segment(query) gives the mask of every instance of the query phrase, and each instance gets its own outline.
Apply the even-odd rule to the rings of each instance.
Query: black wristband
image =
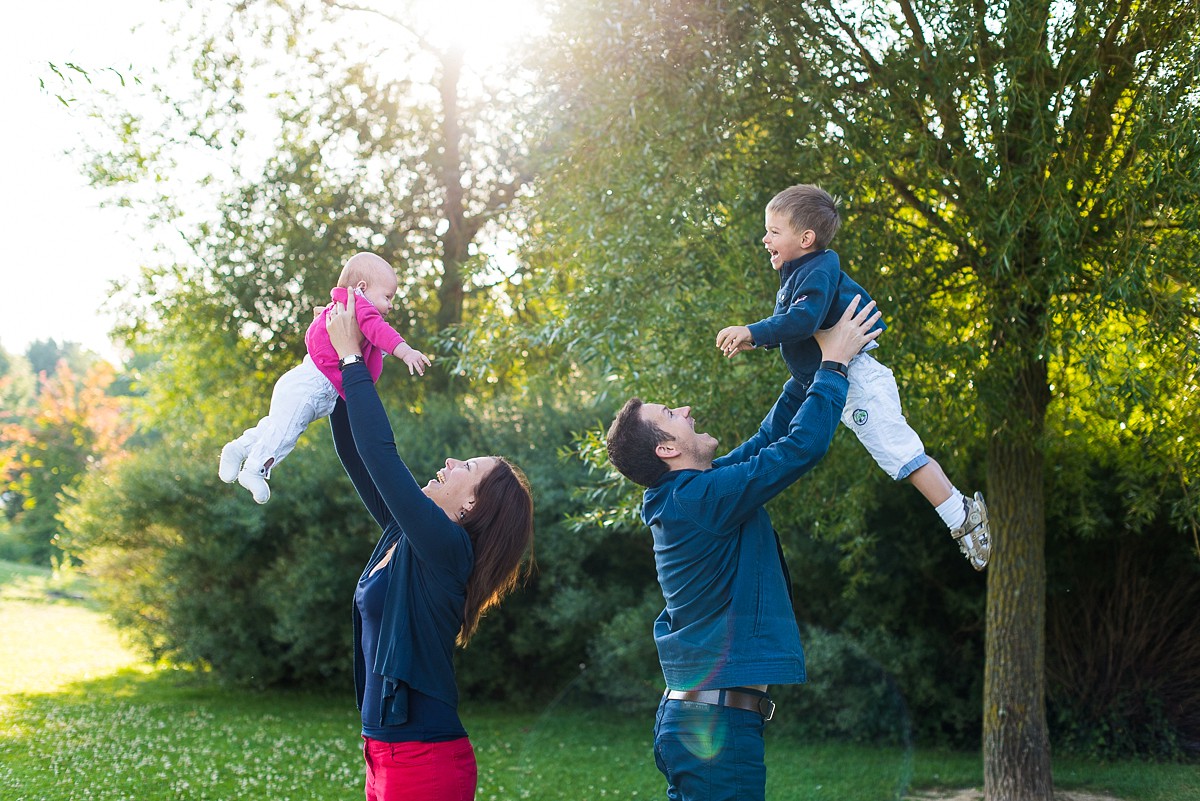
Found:
[[[826,360],[821,362],[819,369],[824,369],[836,372],[848,378],[848,367],[846,364],[830,360]]]
[[[351,354],[344,357],[340,358],[338,363],[339,369],[343,369],[350,364],[361,363],[364,361],[364,357],[360,354]]]

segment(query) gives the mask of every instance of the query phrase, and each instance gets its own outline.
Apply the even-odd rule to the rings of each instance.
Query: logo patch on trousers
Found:
[[[852,419],[855,424],[861,426],[867,422],[868,416],[868,412],[864,409],[856,409],[852,415]]]

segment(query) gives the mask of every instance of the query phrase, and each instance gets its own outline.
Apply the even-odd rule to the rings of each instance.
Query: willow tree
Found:
[[[979,426],[986,441],[986,474],[995,548],[987,572],[987,634],[982,728],[987,798],[1050,800],[1052,780],[1044,700],[1045,483],[1048,409],[1083,407],[1120,425],[1123,446],[1149,448],[1185,490],[1171,514],[1181,531],[1197,524],[1195,443],[1186,446],[1187,409],[1196,403],[1200,276],[1193,253],[1200,241],[1199,17],[1190,0],[1124,0],[848,3],[834,2],[679,3],[665,2],[574,3],[561,21],[560,49],[545,61],[572,124],[544,187],[543,203],[563,223],[547,222],[585,264],[573,328],[593,330],[612,358],[623,352],[627,388],[647,387],[646,367],[670,376],[695,370],[687,338],[709,341],[707,329],[681,336],[680,329],[706,319],[699,291],[738,278],[728,267],[732,240],[753,244],[738,215],[759,215],[770,194],[791,182],[818,182],[846,197],[846,222],[835,246],[886,307],[908,379],[937,397],[948,432]],[[731,291],[709,296],[738,309]]]

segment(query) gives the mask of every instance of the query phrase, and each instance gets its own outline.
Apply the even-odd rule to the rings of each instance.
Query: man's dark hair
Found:
[[[652,486],[669,470],[667,464],[654,453],[657,445],[670,440],[670,436],[656,425],[643,419],[641,413],[644,401],[635,397],[629,400],[617,414],[607,433],[606,443],[609,460],[623,476],[646,488]]]

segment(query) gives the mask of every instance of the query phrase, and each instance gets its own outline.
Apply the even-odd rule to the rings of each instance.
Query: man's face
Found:
[[[711,462],[715,455],[718,440],[709,434],[695,431],[695,420],[691,415],[690,406],[672,407],[660,404],[646,403],[641,408],[642,419],[655,425],[672,439],[662,444],[676,449],[680,454],[700,462]]]

